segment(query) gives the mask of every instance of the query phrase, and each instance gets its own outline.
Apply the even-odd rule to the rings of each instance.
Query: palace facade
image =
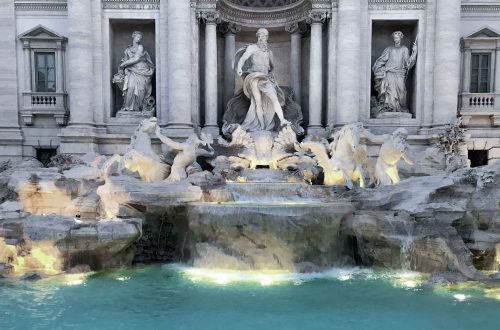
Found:
[[[269,31],[269,47],[274,55],[274,75],[278,84],[289,91],[302,110],[304,128],[307,134],[324,135],[347,123],[358,122],[378,134],[391,132],[400,127],[405,127],[410,134],[408,141],[418,149],[432,144],[437,134],[460,117],[462,125],[467,129],[467,149],[474,166],[500,160],[500,0],[438,0],[2,0],[0,4],[0,159],[37,158],[43,161],[58,153],[83,154],[91,151],[106,155],[125,152],[132,133],[146,112],[123,114],[124,88],[114,82],[126,49],[131,45],[134,30],[142,33],[141,44],[148,53],[154,71],[150,80],[151,90],[143,100],[169,136],[179,138],[198,128],[214,135],[220,135],[227,103],[243,84],[232,69],[236,50],[256,40],[255,32],[262,26]],[[375,82],[381,71],[374,71],[375,64],[387,48],[394,45],[393,34],[400,31],[401,43],[414,55],[412,65],[401,70],[399,83],[406,92],[404,111],[381,113],[379,89]]]

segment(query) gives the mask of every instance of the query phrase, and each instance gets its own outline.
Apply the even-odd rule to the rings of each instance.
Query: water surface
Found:
[[[361,270],[334,270],[316,275],[243,274],[210,272],[172,265],[164,266],[155,265],[142,268],[94,274],[86,277],[75,275],[32,282],[0,282],[0,329],[247,329],[498,329],[500,322],[500,290],[483,286],[468,286],[444,290],[430,289],[418,274],[407,273],[403,274]]]

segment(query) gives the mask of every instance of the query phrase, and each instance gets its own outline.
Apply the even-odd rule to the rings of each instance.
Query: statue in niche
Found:
[[[299,105],[293,101],[293,93],[288,89],[284,90],[278,85],[273,72],[274,68],[273,55],[268,46],[269,31],[261,27],[256,33],[257,43],[248,45],[238,50],[235,55],[234,68],[238,76],[243,78],[243,89],[236,93],[234,97],[230,100],[223,118],[224,123],[223,130],[224,135],[229,136],[240,126],[245,132],[269,131],[278,132],[282,126],[290,125],[297,134],[303,134],[303,130],[300,125],[303,117]]]
[[[372,105],[372,113],[377,117],[384,116],[383,114],[388,112],[392,113],[407,114],[411,115],[407,105],[407,95],[406,82],[409,71],[414,67],[417,57],[417,38],[413,44],[411,56],[407,47],[401,44],[404,34],[400,31],[392,32],[392,37],[394,41],[394,45],[386,48],[381,55],[375,62],[372,68],[374,74],[375,88],[378,94],[378,100],[373,100]]]
[[[125,49],[124,56],[119,66],[118,73],[114,75],[113,82],[119,86],[122,91],[123,99],[123,104],[117,116],[141,116],[150,117],[154,114],[155,106],[155,99],[151,96],[152,92],[152,78],[154,73],[155,67],[148,52],[146,51],[141,43],[143,33],[139,31],[134,31],[132,35],[133,44]]]

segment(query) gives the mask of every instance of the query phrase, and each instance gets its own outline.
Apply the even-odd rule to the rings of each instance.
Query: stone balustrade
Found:
[[[23,92],[23,104],[21,112],[21,116],[26,125],[31,125],[33,120],[33,116],[38,115],[53,115],[59,125],[65,125],[68,111],[67,106],[67,94],[65,93]]]

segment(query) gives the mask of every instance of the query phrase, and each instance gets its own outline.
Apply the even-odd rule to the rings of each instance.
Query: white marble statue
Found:
[[[301,151],[310,151],[314,154],[314,158],[319,166],[323,169],[324,178],[323,183],[326,186],[343,185],[350,189],[353,188],[353,183],[348,172],[346,164],[340,159],[334,156],[330,157],[328,155],[327,146],[322,142],[309,140],[296,145],[296,150]]]
[[[376,182],[377,185],[388,185],[395,184],[400,182],[397,165],[400,159],[403,159],[407,164],[411,165],[415,164],[413,162],[406,153],[409,147],[406,141],[408,134],[405,128],[399,128],[391,135],[384,135],[384,142],[381,146],[375,168]]]
[[[375,89],[378,94],[378,113],[389,112],[398,112],[409,113],[407,106],[407,96],[406,81],[408,73],[415,65],[417,57],[417,41],[414,42],[411,55],[406,46],[402,45],[401,42],[404,36],[401,31],[392,32],[392,37],[394,41],[394,45],[387,47],[379,58],[375,62],[372,68],[374,73]]]
[[[181,143],[172,140],[161,133],[161,129],[158,125],[156,128],[156,135],[162,142],[172,149],[178,152],[174,158],[173,163],[170,169],[170,173],[165,182],[176,182],[187,178],[186,168],[195,163],[197,157],[208,157],[213,156],[214,150],[211,145],[212,139],[209,134],[201,133],[201,140],[196,134],[192,133],[185,142]],[[203,149],[198,146],[206,146],[208,150]]]
[[[158,129],[157,120],[154,116],[153,118],[144,119],[138,127],[131,138],[131,142],[127,151],[120,161],[120,167],[121,169],[125,168],[132,172],[137,172],[143,181],[150,182],[161,181],[168,175],[168,165],[162,161],[155,151],[152,149],[150,134],[154,132]]]
[[[330,154],[334,157],[341,160],[351,181],[359,182],[360,187],[365,187],[365,173],[364,169],[367,165],[361,162],[367,158],[361,156],[366,153],[366,146],[360,144],[361,136],[371,137],[371,133],[363,127],[363,124],[358,122],[346,125],[332,135],[333,140],[330,144]],[[343,184],[340,180],[337,184]]]
[[[243,89],[244,93],[251,101],[250,107],[241,126],[245,131],[250,132],[261,130],[272,130],[276,125],[275,118],[277,115],[280,125],[290,124],[290,121],[284,118],[283,109],[285,102],[285,97],[283,92],[278,85],[273,74],[274,65],[272,52],[268,47],[268,42],[269,33],[266,29],[262,28],[257,31],[257,43],[248,45],[238,50],[235,56],[235,69],[238,75],[243,78]]]
[[[155,101],[151,96],[152,92],[152,77],[154,73],[155,67],[148,52],[146,51],[141,43],[143,33],[139,31],[135,31],[132,35],[133,42],[124,52],[124,57],[121,61],[118,72],[113,78],[113,82],[118,84],[121,87],[124,101],[120,111],[121,113],[125,112],[152,112]]]

